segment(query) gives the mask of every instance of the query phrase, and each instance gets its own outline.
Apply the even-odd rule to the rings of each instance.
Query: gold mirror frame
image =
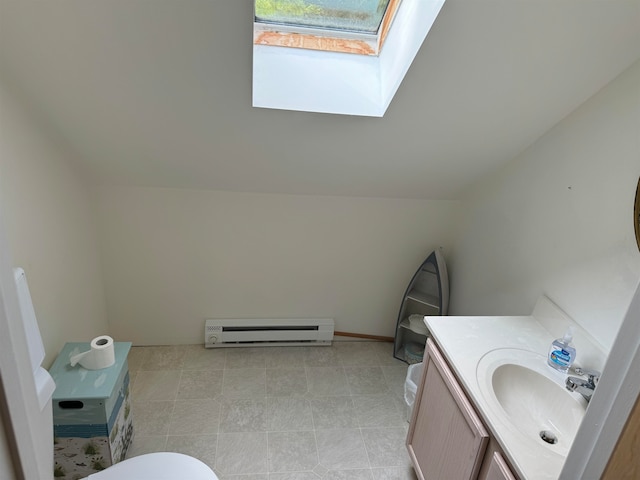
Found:
[[[640,251],[640,179],[639,179],[637,188],[636,192],[634,210],[634,225],[636,240],[639,249]]]

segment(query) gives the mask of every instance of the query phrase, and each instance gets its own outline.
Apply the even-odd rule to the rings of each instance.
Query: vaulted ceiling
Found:
[[[418,198],[457,198],[470,184],[513,158],[640,57],[640,0],[448,0],[386,113],[382,119],[252,108],[251,103],[252,29],[252,0],[60,0],[53,2],[30,0],[0,0],[0,80],[71,149],[95,184],[179,187],[261,192]]]

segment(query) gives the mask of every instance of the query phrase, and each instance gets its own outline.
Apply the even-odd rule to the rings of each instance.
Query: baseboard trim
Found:
[[[386,342],[394,342],[394,337],[381,336],[371,335],[356,333],[348,332],[334,331],[334,336],[340,336],[358,338]]]

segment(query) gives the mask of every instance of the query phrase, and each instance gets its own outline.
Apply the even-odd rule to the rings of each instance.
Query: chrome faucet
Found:
[[[589,402],[598,383],[601,373],[594,370],[585,369],[578,367],[573,367],[573,372],[579,375],[588,377],[585,379],[571,376],[567,377],[565,384],[567,390],[581,394],[585,398],[587,402]]]

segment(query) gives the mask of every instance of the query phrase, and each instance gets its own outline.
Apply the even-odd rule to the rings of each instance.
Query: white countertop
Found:
[[[425,317],[425,322],[437,344],[483,419],[506,454],[517,475],[524,480],[557,479],[564,463],[566,457],[554,452],[539,439],[524,439],[511,422],[506,422],[503,417],[495,413],[495,409],[482,393],[479,385],[477,368],[479,360],[487,353],[495,349],[512,348],[530,351],[541,355],[541,361],[546,362],[546,356],[553,337],[534,316],[502,316],[500,317]],[[549,368],[558,381],[562,383],[566,375]]]

